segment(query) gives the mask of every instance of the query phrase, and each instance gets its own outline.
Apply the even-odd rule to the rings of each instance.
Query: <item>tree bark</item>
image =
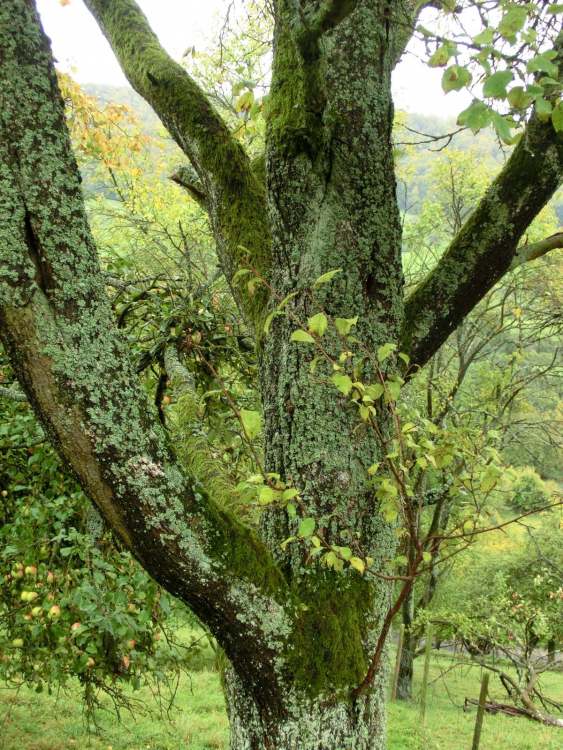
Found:
[[[385,750],[385,713],[384,702],[378,691],[372,692],[356,701],[336,696],[328,697],[324,700],[312,699],[308,693],[295,690],[294,686],[288,686],[291,695],[286,702],[283,714],[264,717],[257,708],[251,696],[247,694],[234,673],[230,672],[226,679],[226,694],[231,735],[230,744],[232,750],[301,750],[377,750]]]
[[[412,626],[414,613],[414,593],[412,590],[403,604],[401,614],[403,623],[405,628],[404,633],[403,646],[399,669],[399,674],[397,686],[397,698],[401,700],[412,700],[412,688],[414,668],[414,661],[419,638],[415,633]]]
[[[321,310],[329,317],[358,318],[355,335],[366,353],[402,339],[425,359],[461,317],[444,298],[435,317],[430,314],[441,269],[411,299],[406,324],[401,261],[401,229],[393,164],[391,72],[408,37],[410,3],[332,0],[324,3],[276,1],[272,88],[269,96],[265,184],[195,82],[163,51],[134,0],[86,0],[134,86],[153,106],[195,169],[197,199],[208,211],[220,262],[241,311],[256,333],[263,410],[266,469],[301,494],[296,518],[274,504],[262,514],[260,535],[246,527],[220,503],[193,465],[179,463],[136,378],[126,344],[113,321],[87,220],[48,43],[30,0],[2,0],[0,14],[0,332],[18,379],[57,449],[112,527],[151,575],[192,609],[210,628],[231,661],[225,681],[233,750],[383,750],[385,659],[380,662],[370,685],[364,682],[390,604],[391,586],[376,574],[385,572],[397,545],[394,525],[383,521],[367,470],[382,455],[381,441],[359,421],[357,407],[338,394],[323,363],[312,373],[313,349],[291,341],[292,332]],[[309,516],[327,544],[349,547],[361,558],[372,557],[375,576],[323,566],[304,540],[281,546]],[[554,182],[559,151],[550,145],[552,171],[533,194],[533,208],[519,210],[515,233],[522,232]],[[463,284],[452,296],[489,289],[490,273],[472,285],[469,272],[478,261],[464,265]],[[246,266],[262,280],[255,295],[244,294],[233,279]],[[483,239],[466,231],[441,264],[452,264],[471,238],[486,253]],[[331,328],[322,339],[325,352],[337,360],[343,343]],[[381,404],[376,411],[377,428],[385,440],[391,429],[389,410]],[[267,336],[262,325],[267,312],[290,294],[283,315],[274,318]],[[369,381],[375,374],[369,355],[356,366],[355,378]],[[340,269],[328,285],[314,286],[318,276]],[[518,179],[524,181],[528,155],[519,154]],[[541,125],[531,135],[552,137]],[[508,200],[505,183],[494,191]],[[506,251],[498,273],[511,263]],[[490,241],[494,251],[505,235]],[[399,365],[390,357],[389,372]]]

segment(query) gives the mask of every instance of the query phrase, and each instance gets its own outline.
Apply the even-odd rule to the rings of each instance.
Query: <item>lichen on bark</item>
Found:
[[[380,574],[395,554],[396,529],[383,519],[368,480],[368,467],[382,456],[382,442],[358,422],[357,410],[335,390],[326,373],[310,374],[311,351],[290,340],[294,327],[322,309],[329,316],[358,317],[357,339],[368,353],[389,342],[410,347],[418,364],[435,348],[468,307],[508,266],[511,245],[560,177],[561,147],[547,126],[531,121],[526,143],[518,147],[483,202],[427,281],[409,299],[405,318],[401,261],[401,229],[393,164],[391,74],[417,4],[363,1],[319,6],[329,12],[305,37],[295,26],[295,2],[276,3],[273,78],[269,105],[265,163],[252,164],[193,80],[163,50],[133,0],[86,0],[117,54],[130,81],[153,106],[192,163],[209,214],[222,266],[231,284],[236,271],[248,264],[268,281],[251,298],[232,284],[238,305],[257,332],[266,468],[301,493],[297,519],[275,504],[263,513],[260,534],[242,524],[225,496],[229,490],[214,478],[216,467],[197,440],[186,447],[182,467],[140,388],[125,343],[114,326],[84,208],[49,47],[29,0],[5,0],[0,6],[0,330],[15,371],[50,437],[115,530],[156,580],[189,605],[214,634],[230,660],[225,680],[232,731],[231,746],[237,750],[383,750],[385,659],[367,689],[358,693],[389,609],[390,584],[351,569],[338,573],[310,560],[306,543],[280,544],[296,532],[300,517],[311,516],[330,544],[358,545]],[[261,329],[266,307],[291,294],[284,315],[274,319],[268,336]],[[329,355],[338,358],[343,341],[331,332],[322,341]],[[388,411],[377,410],[378,428],[384,436],[391,430]],[[314,287],[318,275],[340,268],[330,285]],[[540,164],[542,176],[533,185],[527,175]],[[365,379],[375,373],[366,356]],[[192,420],[194,403],[185,403]]]

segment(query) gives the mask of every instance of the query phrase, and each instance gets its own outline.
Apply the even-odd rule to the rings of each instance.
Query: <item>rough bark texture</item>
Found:
[[[39,27],[36,11],[28,2],[11,0],[0,7],[1,62],[0,165],[0,332],[16,373],[52,441],[113,528],[157,581],[186,602],[218,633],[228,654],[240,663],[247,680],[267,691],[276,684],[273,675],[277,640],[287,637],[290,605],[284,580],[264,545],[250,531],[211,500],[193,478],[182,473],[138,383],[124,340],[116,330],[85,214],[79,176],[64,122],[64,113],[48,44]],[[263,647],[256,647],[259,630]]]
[[[383,521],[366,476],[380,449],[371,432],[359,426],[356,409],[336,394],[322,366],[311,376],[311,349],[289,341],[292,330],[322,308],[329,316],[359,317],[357,336],[367,350],[402,339],[421,363],[509,265],[519,236],[551,193],[560,173],[561,154],[547,125],[531,124],[525,145],[519,148],[434,273],[409,300],[405,319],[400,251],[401,237],[391,144],[392,108],[390,73],[408,37],[410,3],[327,0],[320,3],[277,1],[265,179],[262,170],[254,167],[193,80],[165,54],[133,0],[85,0],[112,45],[132,85],[151,103],[191,162],[192,169],[178,178],[208,210],[221,264],[230,282],[238,269],[250,265],[269,281],[251,298],[234,289],[236,301],[257,332],[267,469],[301,491],[300,515],[313,516],[326,540],[374,558],[373,570],[383,572],[395,546],[395,530]],[[4,0],[0,6],[0,331],[18,378],[50,437],[101,512],[149,572],[167,589],[187,603],[210,628],[231,660],[225,679],[234,750],[383,750],[385,663],[369,687],[358,696],[390,602],[388,584],[350,569],[338,574],[306,559],[306,544],[279,545],[300,523],[275,506],[263,514],[260,538],[234,518],[204,486],[207,474],[199,468],[201,449],[186,452],[187,472],[179,465],[137,382],[125,344],[113,322],[87,221],[48,44],[30,0]],[[275,318],[267,337],[261,321],[277,300],[293,293],[286,315]],[[328,332],[322,343],[330,355],[341,351],[341,341]],[[330,285],[313,288],[318,275],[340,268]],[[376,415],[382,433],[389,431],[388,414],[382,406]],[[372,374],[367,358],[363,379]]]

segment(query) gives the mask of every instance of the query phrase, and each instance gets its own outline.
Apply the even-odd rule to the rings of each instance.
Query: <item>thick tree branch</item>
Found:
[[[156,580],[186,603],[212,629],[251,691],[260,691],[262,673],[265,685],[275,686],[274,651],[288,631],[287,588],[270,555],[254,534],[210,498],[201,486],[181,470],[135,375],[126,342],[116,329],[85,213],[78,170],[73,155],[48,42],[40,27],[37,11],[28,0],[3,0],[0,13],[0,335],[17,377],[53,444],[115,532]],[[264,688],[264,701],[274,700],[273,689]]]
[[[245,151],[232,135],[199,86],[178,63],[171,59],[161,46],[142,12],[133,0],[85,0],[86,5],[92,13],[112,47],[130,84],[152,107],[191,162],[203,186],[203,194],[207,196],[206,205],[217,242],[218,255],[228,283],[241,267],[251,266],[267,277],[270,263],[270,243],[264,186],[256,179]],[[266,287],[260,287],[253,296],[244,294],[239,286],[233,289],[234,296],[248,319],[258,326],[267,301]]]
[[[555,131],[551,122],[541,122],[533,114],[524,135],[507,162],[434,269],[408,299],[401,345],[402,350],[410,354],[412,363],[416,365],[425,364],[463,319],[512,266],[518,243],[528,226],[561,184],[563,161],[563,140]]]

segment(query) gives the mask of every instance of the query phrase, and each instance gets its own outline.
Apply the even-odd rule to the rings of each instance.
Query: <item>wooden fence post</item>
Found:
[[[432,628],[430,624],[427,627],[425,637],[425,655],[424,662],[423,679],[421,688],[420,705],[420,717],[422,722],[424,722],[425,718],[427,703],[427,693],[429,673],[430,659],[432,644]]]
[[[401,659],[404,641],[405,626],[404,623],[401,623],[399,631],[399,635],[393,679],[391,696],[391,700],[396,700]]]
[[[489,672],[485,671],[482,676],[480,693],[476,719],[475,723],[472,747],[472,750],[478,750],[480,742],[482,728],[489,682]]]

